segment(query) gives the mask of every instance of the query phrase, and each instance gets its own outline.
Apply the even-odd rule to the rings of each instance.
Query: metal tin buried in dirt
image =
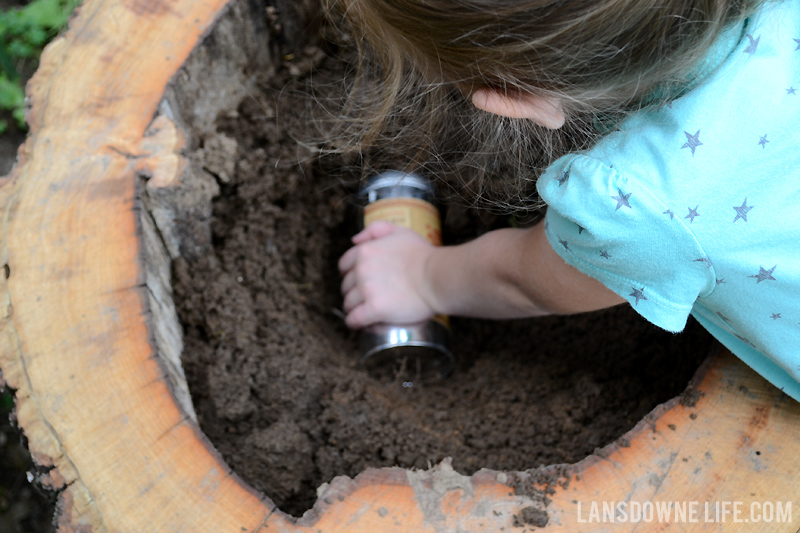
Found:
[[[376,324],[363,329],[360,336],[361,361],[371,373],[382,378],[396,380],[406,383],[433,381],[444,378],[453,371],[453,356],[450,349],[450,335],[449,322],[447,316],[436,316],[424,322],[406,325]],[[359,193],[360,204],[363,208],[363,225],[367,226],[375,220],[384,220],[412,229],[436,246],[441,245],[441,223],[439,213],[434,204],[434,192],[430,183],[418,174],[396,171],[387,171],[368,179]]]

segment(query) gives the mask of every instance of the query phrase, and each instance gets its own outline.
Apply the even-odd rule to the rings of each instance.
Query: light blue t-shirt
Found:
[[[682,331],[690,314],[742,360],[796,400],[800,399],[800,0],[769,3],[741,27],[728,30],[706,60],[704,76],[687,93],[664,106],[633,114],[590,150],[558,159],[536,185],[547,206],[546,231],[552,247],[570,264],[598,280],[625,299],[645,318],[668,331]]]

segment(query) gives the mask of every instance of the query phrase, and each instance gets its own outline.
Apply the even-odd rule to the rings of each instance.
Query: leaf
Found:
[[[19,106],[15,108],[12,112],[12,117],[16,120],[18,129],[25,130],[27,127],[25,116],[24,99]]]
[[[10,79],[17,79],[18,75],[9,55],[6,50],[4,43],[0,39],[0,73],[4,73]]]
[[[44,45],[48,40],[51,35],[42,28],[38,27],[32,27],[26,36],[31,45],[35,46],[38,48],[43,48]]]
[[[41,27],[53,29],[57,29],[62,27],[67,22],[69,14],[60,0],[34,0],[20,11],[29,22]]]
[[[19,40],[15,40],[8,44],[7,51],[11,57],[20,58],[29,58],[37,56],[37,48]]]
[[[24,91],[18,82],[10,80],[5,74],[0,74],[0,108],[11,110],[24,106]]]
[[[25,128],[25,114],[24,91],[19,81],[19,77],[15,67],[20,65],[19,61],[28,58],[37,59],[44,45],[66,25],[71,14],[80,2],[80,0],[33,0],[22,8],[15,7],[4,11],[0,9],[0,109],[8,110],[21,129]],[[0,135],[9,128],[7,119],[0,122]]]

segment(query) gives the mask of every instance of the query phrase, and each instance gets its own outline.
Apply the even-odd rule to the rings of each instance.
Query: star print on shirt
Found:
[[[712,264],[710,258],[706,257],[704,257],[697,259],[693,260],[693,262],[701,262],[705,264],[706,268],[711,268]]]
[[[716,278],[715,281],[715,285],[719,285],[725,283],[726,283],[725,278]]]
[[[744,53],[753,54],[756,52],[760,39],[760,35],[756,38],[749,34],[746,34],[746,36],[749,40],[749,45],[744,51]]]
[[[763,135],[765,136],[760,137],[760,140],[758,144],[762,146],[762,149],[765,148],[766,144],[772,141],[767,140],[767,138],[766,138],[768,134]]]
[[[688,208],[688,212],[689,211],[688,215],[683,218],[688,219],[690,219],[690,223],[693,223],[694,219],[695,218],[699,216],[699,214],[696,209],[700,208],[698,204],[694,209],[690,208]]]
[[[763,281],[768,280],[776,280],[772,275],[777,265],[774,265],[771,269],[767,270],[760,266],[760,270],[758,274],[747,276],[749,277],[757,279],[757,284]]]
[[[606,250],[601,250],[599,253],[600,256],[606,259],[610,259],[610,256]]]
[[[735,223],[737,220],[742,219],[747,223],[747,213],[756,206],[748,206],[746,202],[747,202],[747,198],[745,198],[741,206],[733,206],[733,208],[737,213],[733,221]]]
[[[687,148],[687,147],[691,149],[692,156],[694,156],[696,147],[704,145],[699,139],[700,130],[698,129],[696,133],[693,135],[685,131],[684,131],[687,141],[680,149]]]
[[[772,313],[772,314],[770,318],[774,320],[776,320],[782,318],[781,313]]]
[[[786,89],[787,93],[787,95],[796,95],[796,89],[793,87],[791,87]]]
[[[668,209],[661,214],[667,214],[669,215],[671,220],[674,219],[674,213],[669,209]]]
[[[564,250],[569,250],[568,242],[558,237],[558,242],[566,249]]]
[[[642,300],[647,300],[643,293],[644,289],[644,286],[640,289],[634,288],[636,287],[631,287],[634,291],[628,295],[635,298],[635,304],[638,305],[639,301]]]
[[[570,176],[570,169],[566,169],[558,179],[558,186],[560,187],[566,182],[567,182]]]
[[[633,193],[624,194],[618,187],[618,196],[612,196],[611,198],[617,201],[615,211],[620,209],[619,208],[623,206],[630,208],[632,208],[628,201],[628,199]]]
[[[582,233],[585,229],[585,228],[579,225],[577,225],[578,230],[578,234],[582,234]]]
[[[793,39],[797,44],[797,48],[796,46],[795,51],[800,51],[800,39],[795,39],[797,38]]]

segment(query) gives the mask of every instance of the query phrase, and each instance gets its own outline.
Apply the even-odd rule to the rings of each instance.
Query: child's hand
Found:
[[[353,237],[354,246],[341,257],[338,267],[344,279],[341,287],[344,297],[344,310],[347,314],[346,322],[349,327],[356,329],[380,322],[401,324],[418,322],[433,316],[435,312],[428,300],[431,295],[425,295],[427,284],[425,277],[425,265],[436,248],[412,230],[396,226],[386,222],[377,221]]]

